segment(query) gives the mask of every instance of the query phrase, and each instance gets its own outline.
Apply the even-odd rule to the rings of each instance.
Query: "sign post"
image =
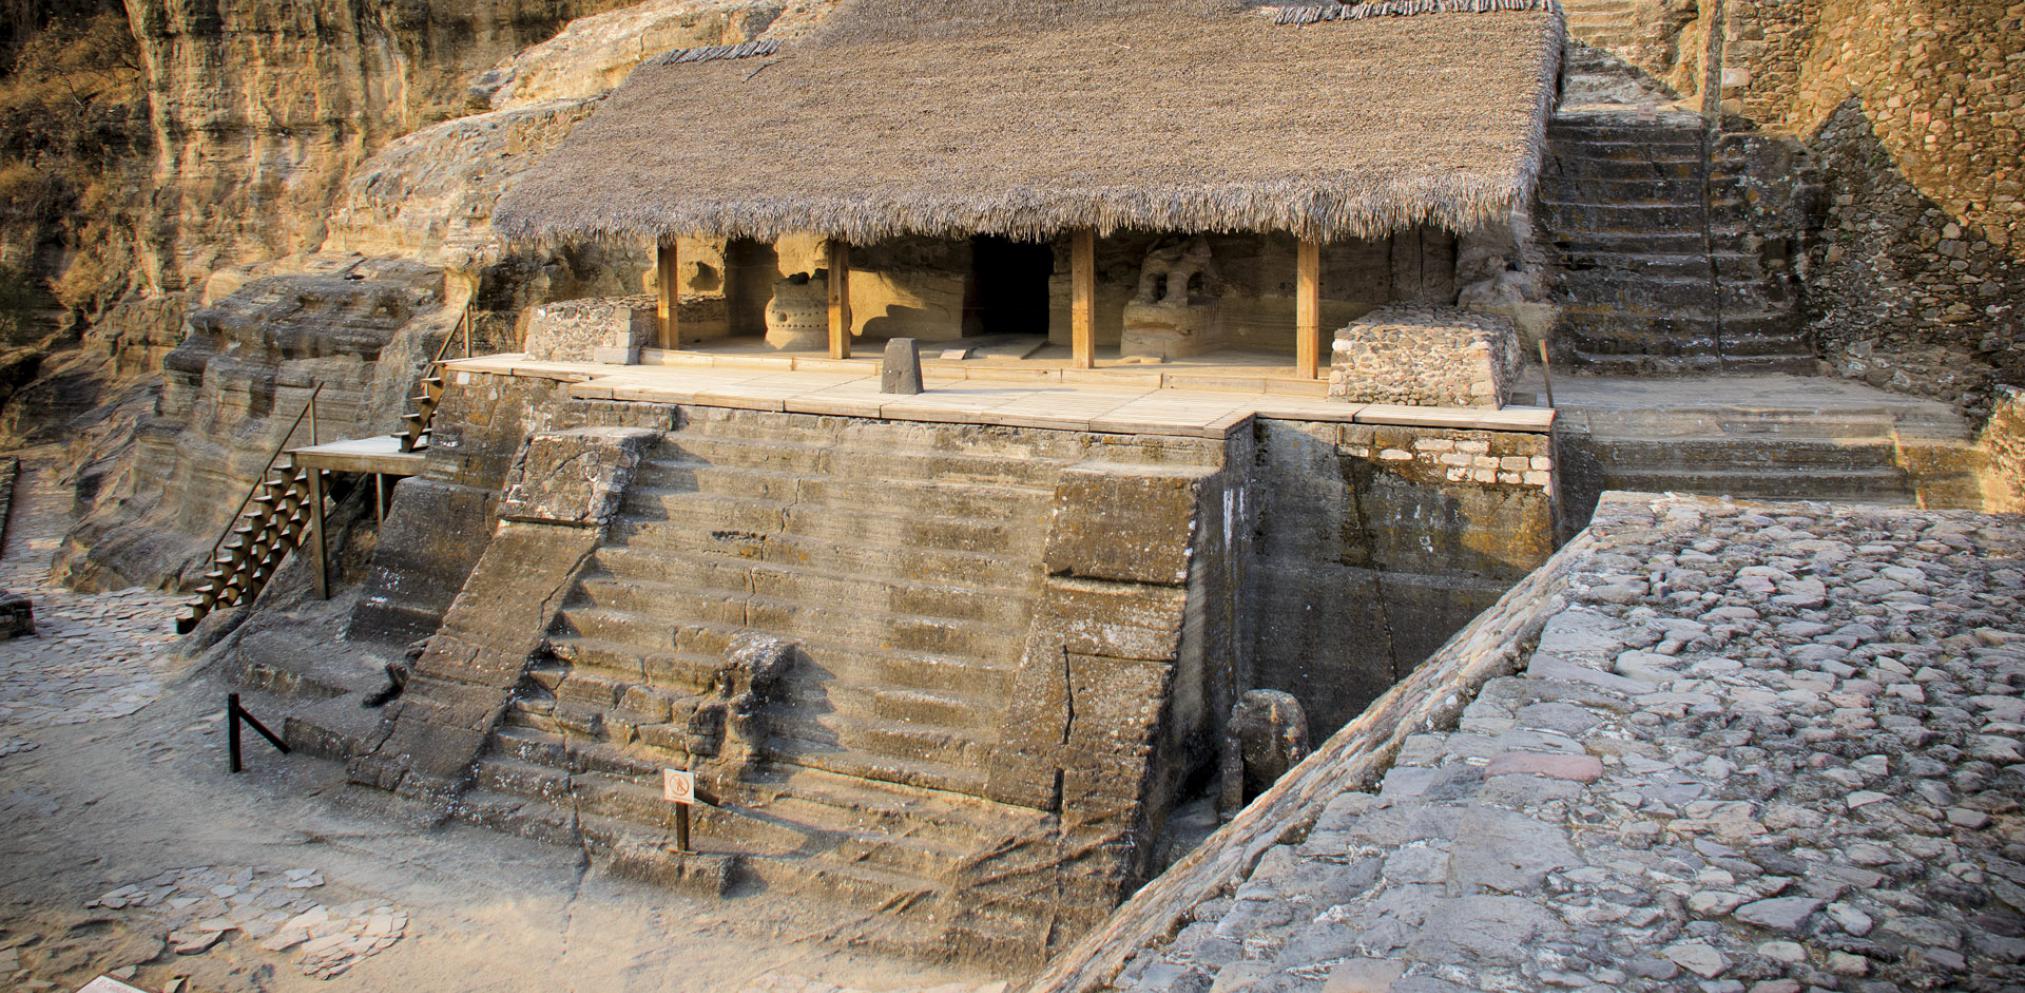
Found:
[[[695,784],[693,773],[664,767],[663,774],[663,784],[664,800],[676,805],[676,850],[681,853],[690,853],[690,806],[696,802]]]

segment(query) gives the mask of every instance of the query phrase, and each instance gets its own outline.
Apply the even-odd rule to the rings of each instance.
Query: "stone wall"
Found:
[[[1674,43],[1681,57],[1668,79],[1685,93],[1699,93],[1705,35],[1721,11],[1722,107],[1729,127],[1752,129],[1806,149],[1826,182],[1824,209],[1806,252],[1806,313],[1819,350],[1840,373],[1895,389],[1955,401],[1972,410],[1984,410],[1992,383],[2025,381],[2025,320],[2015,302],[2025,297],[2025,179],[2018,155],[2025,126],[2025,76],[2016,69],[2017,38],[2025,31],[2017,5],[1998,0],[1927,4],[1879,0],[1705,0]]]
[[[1519,365],[1516,331],[1510,319],[1490,314],[1473,314],[1450,307],[1385,305],[1335,332],[1328,397],[1353,402],[1455,407],[1503,407]]]
[[[1979,442],[1986,458],[1984,473],[1984,506],[1987,511],[2005,513],[2025,513],[2025,390],[2010,386],[1998,386],[1994,392],[1991,414],[1984,428]]]
[[[1343,725],[1552,553],[1555,546],[1555,497],[1550,435],[1260,420],[1256,482],[1259,522],[1246,596],[1250,674],[1248,686],[1287,690],[1302,701],[1318,738]]]

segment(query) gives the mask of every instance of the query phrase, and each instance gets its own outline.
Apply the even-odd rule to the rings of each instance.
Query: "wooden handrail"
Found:
[[[265,484],[275,463],[286,450],[289,442],[307,417],[314,423],[313,414],[315,405],[323,384],[317,381],[302,409],[275,447],[262,470],[258,473],[256,481],[228,520],[225,530],[214,542],[204,560],[207,572],[216,561],[217,551],[232,533],[245,511],[246,507]],[[312,427],[312,444],[315,444],[315,433]]]

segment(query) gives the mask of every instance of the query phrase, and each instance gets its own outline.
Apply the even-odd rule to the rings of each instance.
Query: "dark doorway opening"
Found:
[[[969,335],[1047,335],[1049,327],[1049,282],[1054,270],[1053,248],[1047,243],[1018,241],[996,236],[983,235],[972,238],[971,271],[967,281],[964,308],[964,334]]]

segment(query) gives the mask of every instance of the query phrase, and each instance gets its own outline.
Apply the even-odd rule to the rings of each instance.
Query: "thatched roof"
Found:
[[[702,235],[766,238],[807,231],[862,243],[897,234],[1047,236],[1071,227],[1192,231],[1278,230],[1313,236],[1373,236],[1423,221],[1460,231],[1503,217],[1529,194],[1538,169],[1560,52],[1561,18],[1554,0],[1393,0],[1350,8],[1267,10],[1214,0],[847,0],[812,37],[758,53],[714,50],[706,58],[677,53],[643,64],[599,110],[501,200],[493,224],[512,241],[535,244]]]

